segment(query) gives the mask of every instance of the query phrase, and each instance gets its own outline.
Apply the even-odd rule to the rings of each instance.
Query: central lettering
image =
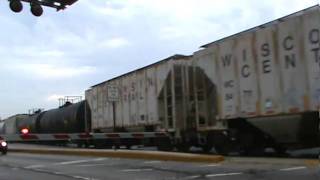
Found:
[[[268,58],[271,54],[269,43],[265,43],[261,45],[261,55],[263,58],[267,58],[263,60],[262,63],[262,69],[264,74],[270,73],[271,71],[271,62],[269,58]]]
[[[241,74],[244,78],[248,78],[250,75],[249,67],[250,69],[249,64],[248,66],[247,64],[243,66],[241,70]]]
[[[284,58],[285,58],[285,65],[286,69],[289,69],[289,66],[294,67],[296,67],[296,55],[293,53],[289,53],[291,54],[286,54]],[[294,40],[292,36],[288,35],[290,36],[286,36],[283,41],[282,45],[285,51],[292,51],[294,48],[293,40]]]
[[[231,93],[226,93],[225,96],[225,100],[228,101],[233,99],[233,94]]]
[[[296,60],[295,56],[296,58],[295,54],[291,54],[289,55],[285,55],[286,68],[289,69],[289,65],[293,66],[291,67],[296,67]]]
[[[232,80],[228,80],[230,81],[226,81],[224,84],[224,87],[227,88],[233,88],[234,86],[234,81]],[[228,101],[233,99],[233,93],[226,93],[225,96],[225,100]]]
[[[243,94],[245,98],[246,97],[247,98],[252,97],[253,91],[251,90],[243,90]]]
[[[234,86],[234,81],[232,80],[228,80],[230,81],[227,81],[224,83],[224,87],[227,88],[233,88]]]
[[[289,51],[293,49],[294,47],[293,42],[292,44],[293,38],[293,37],[289,35],[290,36],[285,37],[283,41],[283,48],[287,51]]]
[[[319,29],[312,29],[309,33],[309,40],[311,44],[317,46],[311,49],[311,50],[314,54],[314,56],[315,62],[319,64],[320,67],[320,60],[319,53],[320,47],[319,49],[320,38],[320,34]]]
[[[241,69],[241,73],[242,77],[247,78],[250,76],[250,68],[248,64],[244,64],[246,65],[243,65]],[[242,58],[244,59],[242,59],[244,62],[247,61],[247,51],[244,49],[242,52]]]
[[[312,29],[309,33],[309,40],[311,43],[312,44],[318,44],[320,39],[320,34],[318,29]]]
[[[227,55],[220,57],[222,58],[223,66],[226,67],[231,65],[231,61],[232,55],[231,54],[227,54]]]

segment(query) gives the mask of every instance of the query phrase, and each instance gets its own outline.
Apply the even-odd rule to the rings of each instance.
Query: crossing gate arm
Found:
[[[162,138],[169,137],[171,136],[167,133],[163,132],[135,132],[131,133],[132,132],[128,133],[73,133],[69,134],[65,133],[51,134],[1,134],[0,136],[0,140],[4,140],[10,142],[18,142],[33,141],[37,142],[38,141],[63,141],[84,140],[106,139],[134,139],[155,138]]]

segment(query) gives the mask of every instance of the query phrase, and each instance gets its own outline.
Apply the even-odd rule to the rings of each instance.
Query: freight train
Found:
[[[63,105],[58,108],[45,111],[38,110],[30,114],[19,114],[8,118],[0,122],[0,132],[1,138],[9,139],[9,141],[19,142],[27,140],[28,142],[35,143],[61,145],[65,145],[68,143],[78,144],[78,147],[87,146],[93,146],[97,148],[110,148],[113,146],[119,147],[119,145],[126,145],[128,148],[136,144],[151,144],[156,145],[163,150],[168,149],[162,145],[164,144],[159,145],[159,142],[169,141],[169,137],[164,133],[145,133],[141,132],[137,133],[125,133],[99,134],[90,132],[91,128],[91,113],[90,108],[85,100],[75,103],[68,101]],[[125,135],[124,139],[119,135]],[[119,128],[116,132],[122,131]],[[154,142],[156,138],[158,142]],[[96,139],[95,136],[99,136]],[[146,136],[143,138],[140,136]]]
[[[320,90],[320,6],[315,6],[307,9],[205,45],[191,56],[176,55],[142,68],[127,73],[93,86],[85,92],[85,101],[32,116],[24,122],[30,122],[30,129],[36,133],[84,132],[101,133],[128,132],[165,132],[171,135],[170,141],[165,139],[155,142],[161,149],[169,150],[175,147],[179,150],[186,151],[192,146],[201,146],[206,152],[214,148],[218,153],[227,154],[231,151],[236,151],[245,154],[261,154],[265,148],[270,147],[279,153],[283,153],[289,148],[307,148],[320,146],[320,122],[319,118]],[[123,140],[119,143],[129,146],[142,141]],[[109,146],[110,142],[100,141],[100,146]]]

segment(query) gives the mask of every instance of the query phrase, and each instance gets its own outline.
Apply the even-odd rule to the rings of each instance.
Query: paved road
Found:
[[[0,180],[23,180],[27,179],[38,180],[105,180],[109,179],[112,180],[171,180],[179,179],[184,180],[189,180],[193,179],[198,180],[203,179],[207,180],[211,179],[232,180],[243,180],[247,179],[251,180],[272,179],[281,179],[302,180],[300,179],[316,180],[320,180],[320,167],[316,166],[311,166],[309,168],[306,164],[288,160],[284,161],[280,160],[268,160],[263,163],[259,160],[252,159],[245,161],[237,159],[232,159],[220,164],[205,164],[156,161],[135,160],[112,158],[98,158],[52,155],[36,155],[26,154],[10,153],[5,156],[0,156]]]

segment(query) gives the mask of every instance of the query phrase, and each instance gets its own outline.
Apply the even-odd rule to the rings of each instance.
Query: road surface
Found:
[[[222,163],[217,164],[189,163],[143,160],[124,159],[116,158],[83,157],[55,155],[39,155],[11,153],[5,156],[0,156],[0,180],[23,180],[27,179],[38,180],[108,180],[173,180],[178,179],[185,180],[189,180],[193,179],[198,180],[202,179],[207,180],[213,179],[228,180],[259,180],[263,179],[274,180],[282,179],[299,180],[303,179],[316,180],[320,180],[320,169],[319,165],[307,165],[304,160],[261,159],[249,158],[251,159],[239,158],[232,158]]]

